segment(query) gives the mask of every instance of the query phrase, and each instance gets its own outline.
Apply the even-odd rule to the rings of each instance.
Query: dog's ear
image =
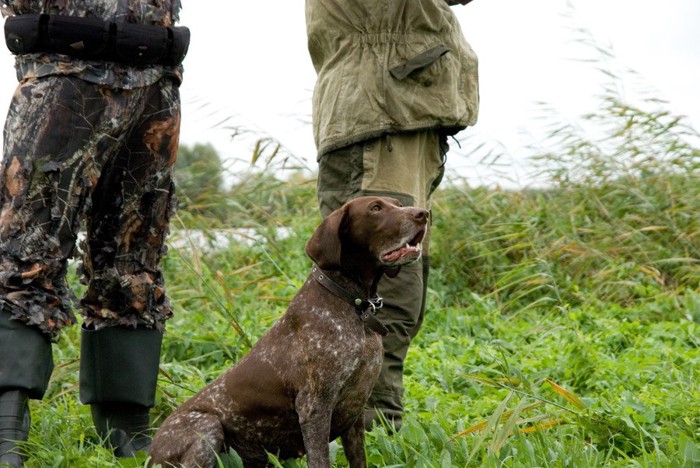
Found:
[[[305,249],[306,253],[320,268],[332,270],[340,268],[341,254],[341,244],[340,233],[347,214],[347,209],[344,207],[334,211],[324,219],[315,231],[307,243]]]

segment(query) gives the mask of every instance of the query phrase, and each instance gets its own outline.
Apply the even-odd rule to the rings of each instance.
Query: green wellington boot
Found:
[[[8,312],[0,310],[0,467],[9,466],[14,468],[23,466],[23,458],[21,454],[21,443],[28,440],[31,418],[27,399],[41,399],[46,391],[53,368],[53,364],[50,339],[38,329],[26,325],[22,322],[11,319]]]
[[[154,405],[162,339],[162,333],[154,329],[111,327],[98,330],[82,329],[80,369],[80,396],[82,404],[90,404],[94,424],[100,437],[113,449],[116,456],[124,458],[136,456],[137,452],[149,450],[151,437],[149,410]]]
[[[28,398],[26,392],[18,390],[13,390],[0,393],[0,467],[9,466],[14,468],[23,466],[23,460],[18,449],[17,442],[22,442],[27,440],[30,427],[30,414],[27,402]]]

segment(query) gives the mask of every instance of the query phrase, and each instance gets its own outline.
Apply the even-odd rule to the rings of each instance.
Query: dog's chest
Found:
[[[290,310],[280,321],[278,330],[282,336],[280,341],[286,344],[286,353],[293,363],[304,365],[307,369],[306,375],[317,374],[324,377],[325,381],[341,387],[351,384],[356,379],[373,378],[378,371],[381,364],[382,349],[381,338],[376,333],[366,330],[363,323],[352,308],[343,303],[332,303],[320,305],[307,305]]]
[[[363,323],[352,308],[341,305],[339,309],[332,309],[326,304],[303,309],[297,313],[292,312],[282,319],[281,328],[289,327],[287,355],[290,365],[289,379],[297,383],[297,405],[304,405],[304,398],[315,399],[316,403],[332,408],[332,433],[339,434],[348,429],[357,418],[361,416],[368,397],[379,375],[383,353],[380,335],[366,329]]]

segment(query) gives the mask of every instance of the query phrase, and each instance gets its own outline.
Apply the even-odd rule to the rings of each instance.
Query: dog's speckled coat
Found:
[[[228,447],[234,448],[247,466],[266,466],[268,451],[282,458],[308,456],[308,467],[330,467],[328,442],[340,436],[351,467],[365,467],[363,409],[379,373],[383,354],[381,337],[364,325],[352,305],[329,291],[310,275],[281,318],[255,345],[243,359],[185,403],[166,419],[156,434],[151,447],[151,464],[197,467],[216,467],[216,454]],[[363,298],[375,297],[377,282],[386,269],[400,266],[420,257],[420,243],[427,227],[428,213],[424,209],[403,207],[394,199],[378,197],[361,197],[349,202],[326,218],[316,230],[307,244],[306,252],[324,273],[347,290]]]

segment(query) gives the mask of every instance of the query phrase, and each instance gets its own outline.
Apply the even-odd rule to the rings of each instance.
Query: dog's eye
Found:
[[[371,205],[370,210],[374,212],[381,211],[382,208],[380,204],[378,203],[374,203],[376,204]]]

